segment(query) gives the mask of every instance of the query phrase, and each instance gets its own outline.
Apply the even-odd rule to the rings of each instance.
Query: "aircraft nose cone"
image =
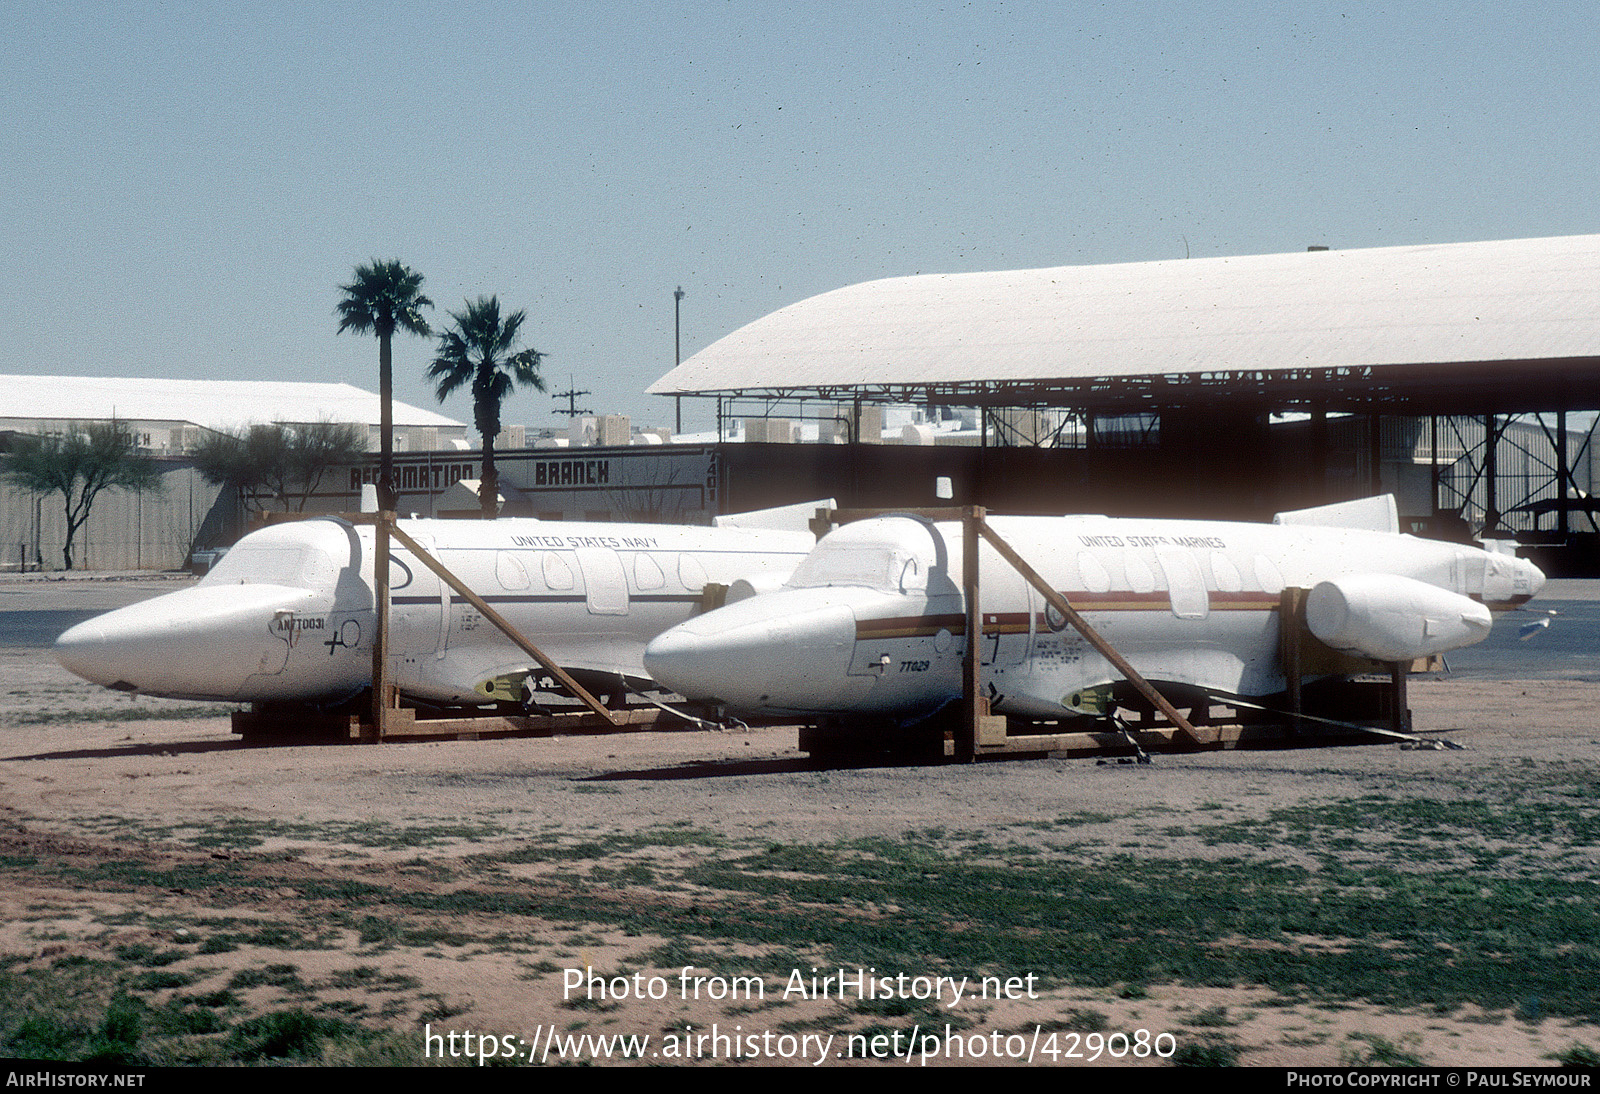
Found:
[[[1523,564],[1528,572],[1528,579],[1530,590],[1530,597],[1537,597],[1544,587],[1547,579],[1543,571],[1532,562],[1523,560]]]
[[[124,669],[130,664],[129,655],[132,651],[130,644],[110,638],[100,622],[103,616],[73,626],[56,639],[54,650],[58,662],[79,677],[106,687],[116,687],[126,684]]]
[[[55,655],[65,668],[84,679],[109,688],[169,697],[228,700],[234,697],[248,676],[262,671],[268,659],[289,648],[286,641],[273,635],[274,615],[286,607],[307,603],[311,595],[305,590],[266,585],[197,587],[119,609],[71,627],[56,640]]]
[[[658,682],[690,699],[721,702],[734,709],[790,713],[817,709],[849,688],[847,677],[855,636],[855,617],[848,605],[836,603],[798,603],[786,593],[756,597],[691,620],[660,635],[646,646],[644,666]]]

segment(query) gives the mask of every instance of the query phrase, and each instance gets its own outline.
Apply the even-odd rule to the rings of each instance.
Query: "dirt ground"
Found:
[[[1105,852],[1202,858],[1217,851],[1180,835],[1150,847],[1150,818],[1177,827],[1225,804],[1232,819],[1258,817],[1293,805],[1374,795],[1427,795],[1534,759],[1600,769],[1600,685],[1579,681],[1413,680],[1411,701],[1418,727],[1461,743],[1465,750],[1404,750],[1393,745],[1158,757],[1148,767],[1081,759],[818,770],[796,751],[794,730],[651,732],[609,736],[372,745],[243,747],[224,716],[188,705],[163,718],[161,701],[116,696],[77,682],[40,649],[0,650],[0,946],[25,968],[144,947],[173,948],[189,994],[231,984],[247,1008],[315,1002],[397,1030],[416,1061],[517,1048],[523,1058],[550,1050],[549,1031],[675,1036],[697,1063],[734,1057],[811,1064],[829,1031],[836,1063],[848,1024],[837,1000],[772,1001],[784,978],[767,976],[768,1001],[689,999],[681,968],[642,964],[639,956],[669,940],[638,929],[563,922],[532,926],[521,913],[466,912],[449,922],[458,934],[431,944],[383,946],[349,926],[323,928],[319,919],[340,884],[392,894],[482,884],[525,895],[572,885],[544,861],[479,878],[474,864],[485,851],[689,829],[734,845],[834,843],[934,829],[992,834],[995,843],[1026,841],[1040,819],[1087,816]],[[1224,1016],[1241,1064],[1327,1066],[1352,1062],[1376,1037],[1432,1065],[1543,1065],[1575,1043],[1600,1047],[1600,1028],[1533,1016],[1276,1004],[1263,989],[1159,986],[1129,999],[1111,991],[1028,985],[1020,968],[1010,998],[964,1001],[966,1063],[1009,1063],[1039,1027],[1069,1036],[1062,1016],[1099,1013],[1101,1033],[1194,1035],[1197,1015]],[[631,977],[625,999],[563,998],[568,976]],[[650,892],[620,884],[594,892],[597,907],[619,901],[693,903],[694,892]],[[649,847],[657,867],[704,853],[704,843]],[[183,949],[185,938],[222,932],[227,923],[234,945]],[[558,1045],[555,1058],[604,1058],[593,1045]],[[708,995],[728,986],[719,968],[696,966]],[[301,932],[301,942],[263,941],[263,923]],[[1091,1062],[1162,1065],[1158,1053],[1138,1054]],[[1076,1033],[1078,1057],[1035,1062],[1088,1063],[1089,1035]],[[227,886],[183,880],[221,869],[230,872]],[[713,1030],[749,1041],[698,1042]],[[240,976],[265,967],[280,978]]]

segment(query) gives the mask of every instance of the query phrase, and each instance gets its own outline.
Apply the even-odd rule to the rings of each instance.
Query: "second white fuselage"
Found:
[[[1480,640],[1489,629],[1488,607],[1509,607],[1536,594],[1544,578],[1534,566],[1508,555],[1385,532],[1344,528],[1070,516],[990,518],[990,525],[1148,679],[1241,696],[1272,694],[1286,687],[1278,645],[1280,591],[1320,585],[1317,620],[1356,632],[1355,643],[1378,649],[1390,643],[1431,653]],[[960,696],[965,627],[961,525],[890,516],[843,526],[825,538],[783,587],[685,622],[651,642],[644,661],[656,679],[684,695],[748,713],[923,715]],[[1121,675],[986,543],[980,550],[981,681],[997,712],[1044,720],[1075,712],[1074,695],[1118,681]]]

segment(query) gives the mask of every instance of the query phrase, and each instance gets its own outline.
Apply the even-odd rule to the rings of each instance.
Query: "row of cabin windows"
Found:
[[[694,555],[686,553],[660,560],[644,552],[634,553],[632,565],[632,580],[635,589],[642,592],[664,588],[668,582],[662,563],[675,570],[678,580],[684,588],[696,593],[704,587],[708,579],[704,566]],[[536,569],[545,587],[553,591],[572,590],[578,582],[572,564],[560,551],[539,552]],[[497,557],[496,574],[501,587],[508,591],[518,591],[530,588],[532,583],[525,557],[509,552],[500,552]]]

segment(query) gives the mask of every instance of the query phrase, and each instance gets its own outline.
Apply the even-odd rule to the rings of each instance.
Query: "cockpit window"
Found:
[[[891,548],[847,543],[836,550],[819,545],[798,567],[788,581],[790,587],[866,586],[875,589],[896,590],[908,556]]]
[[[203,586],[241,584],[269,584],[304,587],[314,587],[329,582],[336,570],[331,558],[323,551],[311,547],[279,545],[267,546],[244,545],[233,547],[197,584]]]

